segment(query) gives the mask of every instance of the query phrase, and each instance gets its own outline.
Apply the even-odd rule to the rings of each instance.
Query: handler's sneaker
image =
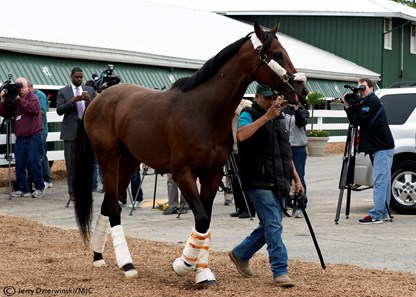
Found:
[[[294,284],[292,280],[291,280],[287,274],[284,274],[273,278],[275,284],[278,286],[285,287],[290,287],[294,286]]]
[[[30,193],[28,192],[23,192],[19,190],[19,191],[12,192],[10,195],[12,197],[29,197],[30,195]]]
[[[43,197],[44,192],[42,191],[44,190],[36,190],[32,193],[32,197],[35,198],[39,198]]]
[[[238,271],[242,276],[249,278],[254,276],[254,275],[249,266],[249,262],[248,261],[244,261],[235,256],[232,251],[229,251],[228,254],[233,263],[235,264]]]
[[[50,182],[51,183],[47,182],[44,182],[45,188],[45,189],[48,188],[52,188],[53,186],[54,185]]]
[[[366,216],[362,219],[358,220],[359,224],[380,224],[384,222],[382,220],[378,220],[372,219],[373,218],[369,215]]]
[[[298,209],[294,210],[294,214],[291,215],[295,217],[293,218],[302,218],[304,217],[302,211],[303,210]]]

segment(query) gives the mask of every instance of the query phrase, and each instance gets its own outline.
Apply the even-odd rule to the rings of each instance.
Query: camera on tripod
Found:
[[[357,87],[355,86],[349,85],[345,84],[347,85],[344,85],[344,88],[352,90],[353,93],[346,94],[344,97],[344,100],[350,105],[355,105],[361,103],[362,99],[358,93],[359,91],[363,91],[367,88],[366,87],[365,85],[361,85]]]
[[[7,80],[1,85],[0,90],[0,91],[4,93],[5,97],[5,103],[6,107],[5,118],[10,118],[11,116],[11,106],[14,101],[18,95],[18,93],[19,89],[23,87],[22,83],[16,82],[13,81],[13,77],[10,73]]]
[[[122,80],[118,76],[113,73],[114,67],[114,65],[110,64],[109,64],[107,69],[103,71],[99,77],[97,74],[93,74],[92,77],[94,81],[94,87],[98,93],[107,88],[120,83],[121,81]]]

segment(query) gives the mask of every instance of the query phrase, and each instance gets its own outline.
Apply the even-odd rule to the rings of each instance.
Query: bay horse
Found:
[[[173,269],[180,277],[196,269],[195,284],[216,285],[216,279],[208,265],[211,232],[210,225],[213,202],[223,176],[223,167],[230,155],[233,143],[231,124],[234,112],[250,83],[256,81],[283,94],[290,103],[303,102],[308,92],[304,84],[306,77],[296,71],[286,51],[276,36],[278,24],[269,31],[265,31],[255,22],[253,32],[226,47],[202,66],[193,76],[179,79],[168,89],[162,91],[129,84],[119,84],[106,89],[91,102],[86,110],[78,132],[74,177],[75,214],[83,241],[88,243],[92,217],[92,207],[91,176],[94,153],[104,176],[105,195],[91,240],[94,267],[105,265],[103,254],[107,234],[111,234],[114,246],[117,265],[129,278],[137,275],[128,247],[121,222],[121,208],[118,203],[118,197],[127,187],[133,173],[142,162],[160,172],[172,174],[194,215],[194,225],[180,257],[173,262]],[[200,191],[195,183],[198,177],[200,184]]]

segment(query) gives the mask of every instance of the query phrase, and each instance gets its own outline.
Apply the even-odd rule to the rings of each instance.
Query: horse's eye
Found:
[[[274,55],[274,59],[277,61],[282,60],[283,59],[283,55],[281,53],[277,53]]]

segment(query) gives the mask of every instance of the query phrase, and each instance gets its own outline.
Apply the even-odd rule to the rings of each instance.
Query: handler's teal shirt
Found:
[[[239,128],[252,123],[253,121],[250,113],[246,111],[244,111],[240,114],[237,128]]]

